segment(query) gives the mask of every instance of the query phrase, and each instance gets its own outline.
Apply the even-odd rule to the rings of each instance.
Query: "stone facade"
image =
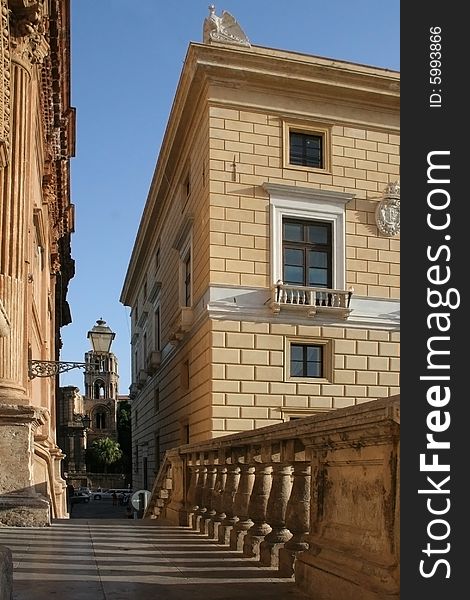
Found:
[[[70,322],[70,313],[66,298],[68,283],[74,272],[74,264],[70,254],[70,236],[73,230],[73,209],[69,197],[69,159],[74,153],[74,110],[70,105],[70,78],[69,1],[61,0],[31,2],[24,0],[1,0],[0,69],[0,453],[0,522],[11,525],[47,525],[52,517],[62,517],[66,515],[65,484],[59,471],[63,455],[56,443],[56,377],[30,377],[29,364],[31,360],[58,361],[60,345],[60,327]]]
[[[395,71],[253,46],[190,43],[122,291],[121,301],[132,308],[132,365],[134,488],[150,486],[163,451],[179,444],[198,441],[394,395],[399,391],[399,212],[390,210],[392,236],[379,229],[376,212],[391,185],[399,179],[399,74]],[[290,282],[299,246],[289,246],[288,224],[297,229],[317,225],[325,231],[325,251],[319,263],[301,263],[304,270],[324,267],[325,285]],[[319,144],[321,157],[314,166],[295,155],[295,143]],[[308,352],[321,354],[321,368],[313,377],[305,370]],[[308,243],[300,251],[310,252]]]

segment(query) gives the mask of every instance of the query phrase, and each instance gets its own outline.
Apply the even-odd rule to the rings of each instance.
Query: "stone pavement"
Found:
[[[10,547],[13,553],[14,575],[13,600],[151,600],[305,600],[306,596],[296,588],[291,580],[276,578],[276,571],[259,566],[251,559],[243,558],[241,554],[219,545],[191,529],[162,524],[156,521],[121,518],[102,519],[73,518],[68,520],[56,520],[49,528],[20,528],[0,527],[0,544]]]

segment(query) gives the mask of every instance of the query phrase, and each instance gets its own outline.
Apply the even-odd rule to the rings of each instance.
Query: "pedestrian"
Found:
[[[113,491],[112,496],[112,498],[113,506],[117,506],[117,495],[115,491]]]
[[[74,495],[75,491],[73,484],[70,481],[67,485],[66,490],[66,492],[67,508],[70,515],[72,508],[72,496]]]

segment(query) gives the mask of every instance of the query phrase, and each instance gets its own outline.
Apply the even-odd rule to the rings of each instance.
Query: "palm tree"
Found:
[[[104,473],[107,473],[107,468],[121,459],[122,455],[122,451],[118,443],[109,437],[93,440],[90,448],[92,455],[98,463],[104,466]]]

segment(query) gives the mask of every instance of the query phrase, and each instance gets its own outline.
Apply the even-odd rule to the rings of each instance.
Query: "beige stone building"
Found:
[[[70,203],[70,158],[74,153],[74,110],[70,105],[70,29],[68,0],[0,0],[0,334],[0,523],[15,525],[46,525],[52,518],[66,515],[65,484],[59,472],[63,455],[56,442],[56,396],[57,376],[31,377],[31,361],[58,361],[60,346],[60,327],[70,322],[70,313],[66,298],[68,283],[74,272],[74,264],[70,254],[70,236],[73,229],[73,207]]]
[[[399,184],[399,96],[399,73],[385,69],[241,43],[206,34],[205,43],[190,43],[122,290],[121,302],[132,309],[133,488],[150,488],[163,451],[172,447],[277,423],[399,393]]]

